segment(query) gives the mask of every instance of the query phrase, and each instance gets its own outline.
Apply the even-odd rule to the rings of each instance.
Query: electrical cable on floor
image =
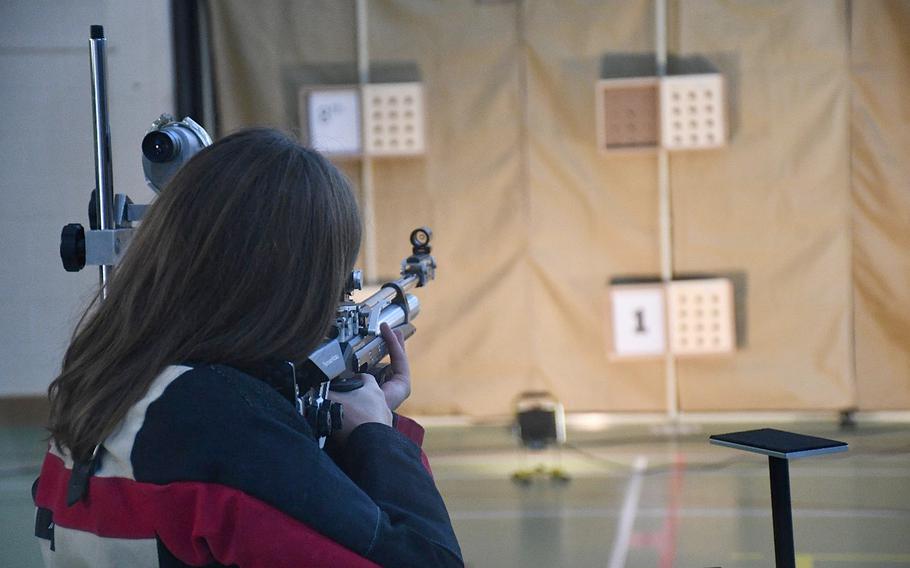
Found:
[[[727,468],[738,464],[751,465],[752,462],[743,458],[729,458],[721,461],[704,464],[699,464],[693,465],[688,463],[681,469],[687,473],[705,471],[713,471]],[[627,464],[607,459],[592,453],[580,447],[567,443],[562,446],[573,451],[592,462],[607,466],[613,469],[620,469],[632,472],[634,468]],[[656,475],[666,473],[671,473],[679,469],[677,465],[671,464],[663,466],[653,467],[647,468],[640,473],[643,475]]]
[[[758,462],[742,458],[729,458],[722,461],[705,464],[698,464],[694,465],[687,463],[682,467],[672,464],[641,470],[640,475],[647,476],[678,472],[687,473],[722,470],[735,465],[759,465],[764,468],[764,462]],[[630,465],[600,457],[579,447],[569,444],[562,444],[566,448],[572,450],[591,461],[607,466],[613,469],[622,469],[631,473],[635,472],[635,468]],[[796,500],[791,504],[795,508],[810,510],[824,504],[803,502]],[[910,509],[892,508],[882,509],[878,508],[873,511],[886,511],[901,514],[910,514]],[[765,502],[756,502],[754,506],[761,506]]]
[[[586,449],[591,447],[604,449],[612,447],[640,444],[654,444],[662,441],[672,443],[685,442],[687,438],[698,439],[692,436],[675,436],[669,439],[653,436],[639,435],[625,438],[609,439],[592,439],[573,444],[566,443],[562,446],[593,462],[608,467],[613,470],[633,471],[631,465],[599,456]],[[850,460],[860,456],[892,458],[910,455],[910,445],[905,444],[899,446],[875,448],[864,448],[858,449],[853,446],[849,452],[828,457],[830,459],[840,461]],[[513,442],[478,448],[465,448],[451,449],[435,452],[431,450],[429,455],[441,457],[467,453],[478,454],[509,452],[515,449]],[[705,464],[687,464],[685,468],[686,472],[713,471],[723,469],[738,464],[748,464],[759,463],[747,458],[731,458],[722,461]],[[40,463],[0,467],[0,479],[9,478],[30,474],[37,474],[41,467]],[[850,432],[849,438],[863,438],[891,434],[906,434],[909,429],[896,427],[876,431]],[[670,464],[646,469],[643,475],[655,475],[674,471],[674,466]]]

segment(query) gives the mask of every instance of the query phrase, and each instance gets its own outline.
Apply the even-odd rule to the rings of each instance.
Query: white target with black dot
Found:
[[[298,106],[302,132],[306,135],[308,144],[329,157],[356,157],[362,153],[360,102],[360,93],[355,86],[329,86],[301,87],[298,96]]]
[[[671,282],[667,288],[670,347],[672,353],[676,355],[704,355],[729,353],[735,350],[734,296],[732,283],[727,278],[714,278],[712,279],[684,280]]]
[[[365,85],[363,91],[364,134],[366,153],[372,156],[405,156],[420,155],[425,152],[425,130],[423,86],[419,83],[382,83]]]

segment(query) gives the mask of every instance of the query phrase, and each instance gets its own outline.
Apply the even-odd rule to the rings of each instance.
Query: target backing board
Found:
[[[425,153],[425,130],[423,85],[419,83],[380,83],[365,85],[363,89],[364,133],[366,153],[371,156],[415,156]]]
[[[660,121],[661,145],[668,150],[690,150],[714,148],[722,146],[726,143],[725,94],[723,76],[715,73],[707,74],[668,76],[660,79]]]
[[[609,290],[610,310],[610,319],[612,334],[608,350],[612,358],[638,358],[664,355],[666,351],[665,310],[665,293],[663,284],[625,284],[611,286]]]
[[[724,278],[683,280],[670,282],[667,287],[667,299],[669,318],[670,349],[673,354],[682,356],[732,353],[735,349],[734,295],[732,282]]]
[[[597,140],[599,150],[603,152],[623,152],[639,150],[653,150],[659,145],[659,83],[656,77],[609,79],[599,80],[596,89]]]

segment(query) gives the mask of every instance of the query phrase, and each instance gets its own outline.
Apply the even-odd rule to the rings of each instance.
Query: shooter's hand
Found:
[[[343,404],[343,413],[342,428],[332,435],[338,442],[343,443],[354,429],[362,424],[374,422],[392,426],[392,414],[386,402],[386,397],[373,376],[364,373],[354,376],[363,380],[363,387],[347,392],[341,392],[329,391],[328,399]]]
[[[408,398],[411,392],[411,382],[409,364],[404,346],[404,339],[399,331],[394,331],[384,322],[380,327],[381,334],[387,346],[391,362],[390,368],[391,374],[381,386],[389,409],[394,411]]]

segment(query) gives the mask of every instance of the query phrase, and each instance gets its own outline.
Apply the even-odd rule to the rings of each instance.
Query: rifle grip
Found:
[[[360,377],[356,377],[334,379],[330,383],[330,390],[336,392],[350,392],[359,389],[364,385],[364,381]],[[378,366],[370,370],[369,374],[373,375],[380,386],[387,380],[391,370],[391,366],[387,364]]]

